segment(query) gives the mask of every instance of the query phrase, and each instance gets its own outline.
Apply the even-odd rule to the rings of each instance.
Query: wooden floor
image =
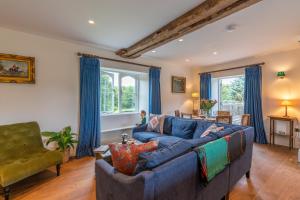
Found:
[[[265,200],[300,200],[300,166],[297,162],[296,151],[290,151],[284,147],[272,147],[265,145],[255,145],[254,150],[253,163],[250,181],[244,177],[239,181],[230,195],[230,200],[246,200],[250,199]],[[56,177],[54,168],[29,178],[17,184],[12,187],[12,199],[17,200],[95,200],[94,158],[86,158],[78,160],[73,160],[66,164],[62,168],[62,176]]]

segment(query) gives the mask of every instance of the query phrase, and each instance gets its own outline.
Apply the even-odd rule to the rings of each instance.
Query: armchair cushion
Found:
[[[54,151],[54,152],[46,150],[43,146],[39,127],[36,122],[31,122],[27,123],[23,123],[8,125],[4,125],[0,126],[0,183],[3,188],[17,182],[25,178],[35,174],[52,166],[62,163],[62,154],[59,152]]]
[[[0,178],[1,176],[0,182],[3,187],[10,185],[30,176],[40,172],[48,168],[48,167],[56,165],[61,163],[62,161],[62,155],[60,152],[56,151],[49,151],[45,149],[39,152],[28,155],[18,159],[7,160],[6,162],[2,162],[0,165]]]

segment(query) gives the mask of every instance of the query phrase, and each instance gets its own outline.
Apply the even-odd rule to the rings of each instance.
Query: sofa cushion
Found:
[[[199,139],[204,132],[213,124],[212,122],[208,122],[203,120],[197,120],[197,124],[193,135],[193,139]]]
[[[51,166],[56,165],[62,163],[62,155],[60,152],[56,151],[49,151],[45,149],[39,152],[35,153],[32,153],[17,159],[6,160],[6,162],[1,162],[0,167],[0,185],[4,187],[10,185],[26,178],[44,170]]]
[[[193,146],[191,147],[196,147],[206,144],[208,142],[218,139],[218,137],[214,135],[210,135],[212,134],[209,135],[201,138],[195,139],[193,139],[185,140]]]
[[[178,142],[179,141],[184,139],[173,136],[163,136],[161,137],[154,138],[150,139],[153,141],[157,141],[159,146],[157,147],[162,148],[167,147],[173,145],[173,144]]]
[[[164,122],[163,130],[164,134],[171,135],[172,133],[172,122],[175,117],[171,116],[166,116]]]
[[[245,128],[245,127],[237,125],[230,125],[220,124],[216,124],[219,126],[224,126],[224,130],[214,133],[217,137],[218,135],[218,138],[222,138],[223,137],[231,134],[237,131],[242,130]]]
[[[133,133],[133,138],[140,141],[144,143],[149,141],[150,139],[163,136],[162,134],[154,132],[137,132]]]
[[[196,126],[196,121],[187,119],[174,118],[172,122],[172,135],[178,137],[185,139],[191,139],[193,138],[193,134]]]
[[[118,171],[127,175],[132,175],[136,167],[136,166],[138,159],[139,154],[144,152],[148,152],[156,150],[158,145],[156,141],[152,141],[147,143],[141,144],[123,144],[115,143],[109,144],[110,152],[111,152],[113,165]]]
[[[139,159],[136,171],[136,173],[149,169],[152,169],[177,157],[182,155],[191,150],[192,147],[190,143],[189,143],[184,140],[180,140],[175,143],[169,146],[164,147],[152,152],[148,152],[142,153],[139,155]]]

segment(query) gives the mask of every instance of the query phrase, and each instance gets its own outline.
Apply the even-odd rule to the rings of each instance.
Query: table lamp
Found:
[[[200,96],[198,92],[194,92],[192,93],[193,103],[193,113],[194,115],[198,115],[198,109],[195,110],[194,105],[195,105],[195,101],[199,99]]]
[[[282,106],[285,106],[285,113],[284,117],[288,117],[288,106],[291,106],[292,105],[290,101],[286,100],[283,100],[281,103]]]

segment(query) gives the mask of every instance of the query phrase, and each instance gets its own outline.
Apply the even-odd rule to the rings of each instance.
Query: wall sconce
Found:
[[[277,77],[281,79],[283,79],[285,76],[285,72],[281,71],[279,72],[277,72]]]

